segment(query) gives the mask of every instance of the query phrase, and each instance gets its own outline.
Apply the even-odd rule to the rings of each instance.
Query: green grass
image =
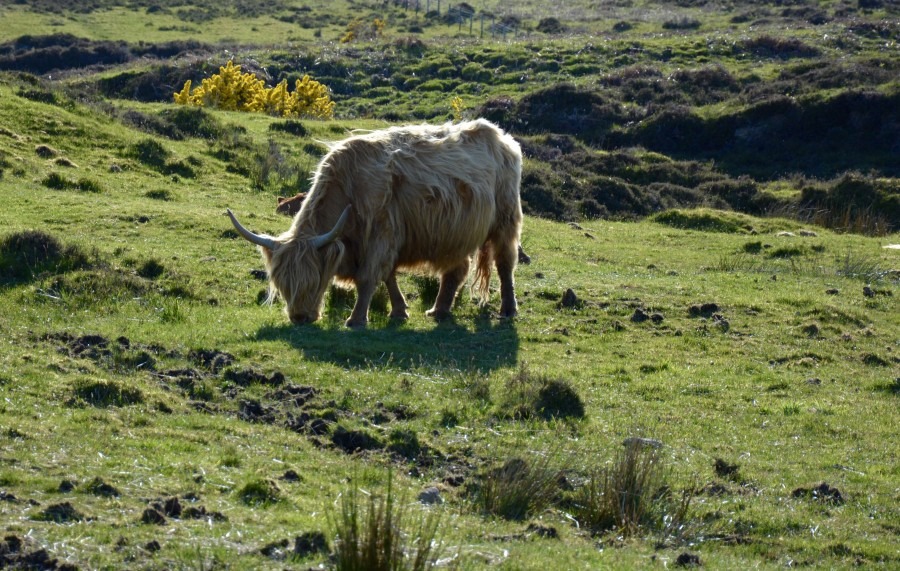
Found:
[[[0,81],[0,332],[0,529],[26,546],[83,568],[194,568],[275,569],[331,565],[327,553],[266,549],[321,531],[334,546],[334,517],[362,511],[369,498],[394,498],[413,522],[407,538],[415,544],[416,521],[440,516],[441,554],[463,569],[630,568],[672,565],[685,550],[698,554],[706,568],[897,567],[897,367],[900,333],[896,251],[881,248],[900,239],[896,234],[876,238],[836,232],[784,218],[761,218],[714,209],[680,210],[643,221],[582,220],[578,227],[528,216],[522,243],[534,262],[516,270],[520,315],[510,323],[494,319],[500,299],[496,291],[486,312],[464,293],[452,321],[436,323],[423,316],[433,283],[415,276],[400,277],[412,311],[407,324],[391,324],[382,305],[366,331],[346,331],[347,299],[335,300],[321,323],[292,327],[279,307],[257,303],[266,285],[249,273],[263,267],[257,251],[234,235],[223,211],[232,207],[253,230],[280,233],[290,222],[274,212],[275,198],[289,181],[277,174],[254,185],[255,160],[274,140],[295,171],[311,170],[320,156],[316,141],[340,139],[349,129],[383,127],[385,121],[347,116],[334,122],[304,122],[305,136],[270,128],[273,118],[211,111],[217,135],[174,140],[136,129],[119,118],[129,109],[153,116],[174,106],[114,100],[115,109],[77,102],[57,91],[52,104],[17,94],[29,80],[5,73]],[[592,474],[611,473],[631,436],[661,441],[653,459],[664,465],[671,499],[695,489],[683,527],[675,530],[639,524],[630,538],[572,521]],[[674,48],[672,66],[710,51],[690,39],[726,23],[723,18],[666,40],[654,37],[672,13],[661,7],[633,23],[647,50]],[[486,480],[494,491],[512,488],[514,515],[506,519],[476,492]],[[34,30],[36,16],[16,6],[3,8],[4,35]],[[102,37],[106,15],[40,16]],[[537,486],[498,476],[516,459],[530,462]],[[794,489],[812,489],[823,482],[840,490],[844,504],[823,503]],[[671,163],[664,155],[635,149],[637,170]],[[479,46],[490,69],[490,54],[519,57],[530,47]],[[564,37],[545,46],[562,64],[578,40]],[[428,486],[437,486],[445,503],[425,507],[412,500]],[[598,28],[631,18],[625,8],[610,8]],[[144,36],[132,14],[127,33],[153,41],[180,36]],[[54,174],[75,186],[55,189],[42,183]],[[795,194],[794,183],[770,186],[771,193]],[[560,301],[570,287],[580,302],[569,308]],[[144,522],[146,510],[161,514],[165,525]],[[632,322],[637,309],[663,318]],[[346,452],[365,434],[368,451]],[[539,536],[536,525],[556,530],[557,538]],[[537,502],[514,492],[537,488]],[[724,474],[722,465],[739,465],[737,475]],[[64,169],[53,161],[60,156],[76,165]],[[101,192],[79,189],[83,179]],[[384,474],[394,474],[387,497]],[[352,489],[356,503],[343,503]]]

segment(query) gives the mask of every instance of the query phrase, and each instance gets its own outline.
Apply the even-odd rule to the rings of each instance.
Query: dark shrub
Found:
[[[585,414],[584,404],[580,396],[570,382],[564,379],[545,379],[538,392],[535,407],[538,413],[545,418],[583,418]]]
[[[286,120],[284,121],[274,122],[269,125],[268,129],[271,131],[275,131],[287,133],[299,137],[304,137],[308,135],[308,131],[304,125],[300,121],[292,120]]]
[[[665,21],[662,25],[663,29],[672,30],[692,30],[697,29],[701,26],[701,22],[694,18],[682,16],[684,17],[678,17]]]
[[[585,416],[584,402],[569,380],[532,374],[524,365],[506,383],[506,400],[502,405],[501,414],[516,419],[524,419],[540,417],[548,420],[554,418],[568,418],[581,419]]]
[[[170,155],[169,151],[162,146],[159,142],[153,139],[145,139],[132,145],[129,149],[128,154],[148,166],[159,169],[165,166],[166,161]]]
[[[161,263],[154,259],[151,259],[142,264],[136,271],[137,275],[144,278],[153,280],[161,276],[165,272],[165,268]]]
[[[710,65],[698,69],[678,70],[669,77],[677,83],[679,91],[689,96],[692,102],[698,105],[709,104],[722,101],[740,91],[740,85],[731,73],[721,65]]]
[[[714,212],[698,211],[670,210],[656,215],[651,218],[656,222],[679,228],[713,232],[734,233],[744,233],[745,229],[741,224],[722,215]]]
[[[539,170],[526,163],[521,184],[521,196],[524,210],[529,214],[558,219],[566,219],[571,217],[570,205],[554,190],[553,183],[549,180],[552,176],[545,170]]]
[[[513,112],[515,108],[515,101],[511,98],[507,96],[502,96],[486,101],[478,110],[478,116],[482,117],[490,121],[503,125],[508,125],[512,122]]]
[[[0,69],[25,71],[38,75],[42,75],[54,70],[80,68],[100,64],[108,65],[126,63],[131,57],[125,42],[116,42],[104,41],[94,42],[67,34],[55,34],[48,36],[24,36],[0,46]]]
[[[602,141],[607,131],[616,123],[621,123],[626,116],[617,103],[607,100],[598,93],[577,88],[573,84],[562,83],[527,95],[518,102],[513,117],[504,117],[500,123],[510,131],[534,134],[552,133],[573,135],[590,142]]]
[[[407,429],[394,429],[389,436],[387,449],[391,452],[408,459],[413,459],[420,454],[422,447],[415,432]]]
[[[59,190],[64,190],[70,188],[73,183],[58,173],[52,172],[45,177],[41,182],[42,185],[48,188]]]
[[[29,230],[8,235],[0,241],[0,280],[14,280],[29,279],[46,271],[58,273],[88,267],[90,263],[88,256],[75,246],[64,246],[54,237],[41,231]]]
[[[160,117],[172,125],[181,135],[213,140],[223,134],[223,126],[212,114],[199,107],[178,106],[173,109],[167,109],[160,112]]]
[[[742,50],[758,57],[776,58],[783,59],[813,57],[820,55],[820,51],[816,48],[808,45],[795,38],[785,38],[763,35],[735,44],[735,50]]]
[[[173,124],[162,116],[143,113],[135,110],[127,110],[120,115],[123,123],[130,125],[146,132],[161,135],[174,140],[180,140],[184,138],[184,134]]]
[[[674,106],[667,108],[645,121],[634,131],[633,135],[637,143],[657,151],[687,154],[699,152],[712,146],[719,147],[722,141],[709,141],[707,126],[703,119],[688,107]]]
[[[703,183],[699,188],[700,192],[720,198],[732,208],[743,212],[757,214],[761,214],[759,197],[760,193],[758,184],[747,176],[736,179],[725,179]]]
[[[537,26],[537,31],[548,34],[558,34],[565,31],[565,27],[556,17],[547,17],[540,20]]]

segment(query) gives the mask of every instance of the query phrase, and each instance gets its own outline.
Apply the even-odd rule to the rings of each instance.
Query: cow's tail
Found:
[[[482,303],[486,303],[490,296],[490,289],[491,269],[494,257],[492,245],[490,241],[486,241],[477,252],[476,257],[476,267],[472,287],[473,291],[477,293]]]

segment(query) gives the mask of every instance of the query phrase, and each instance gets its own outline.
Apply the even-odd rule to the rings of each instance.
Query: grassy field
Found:
[[[530,37],[504,43],[448,40],[450,26],[424,26],[425,51],[416,55],[387,42],[337,45],[352,9],[368,18],[375,3],[343,3],[325,20],[321,2],[277,3],[234,24],[237,5],[197,2],[195,15],[163,0],[134,12],[99,0],[93,9],[58,11],[54,2],[2,6],[2,40],[56,30],[95,40],[181,41],[200,29],[213,48],[206,69],[218,69],[222,49],[239,49],[274,74],[302,71],[282,44],[304,43],[302,56],[332,54],[331,78],[339,78],[354,53],[361,71],[348,77],[335,120],[291,122],[262,115],[178,108],[168,100],[104,95],[103,80],[161,72],[144,61],[65,71],[61,82],[13,70],[0,76],[0,369],[0,566],[52,569],[296,569],[341,567],[351,537],[344,518],[390,497],[405,519],[383,535],[400,539],[411,569],[416,537],[430,538],[428,518],[438,525],[430,564],[457,569],[660,569],[698,563],[709,569],[898,567],[900,452],[895,438],[900,390],[900,279],[896,229],[853,233],[815,226],[792,209],[800,192],[857,192],[891,207],[895,149],[841,155],[863,172],[829,183],[844,171],[755,176],[756,191],[777,198],[786,217],[735,212],[726,201],[698,200],[699,208],[662,209],[660,179],[689,190],[746,178],[746,158],[723,165],[699,151],[656,150],[628,139],[645,135],[623,124],[608,131],[624,143],[614,148],[578,133],[515,129],[526,150],[532,209],[539,190],[556,189],[563,216],[526,218],[522,244],[533,261],[516,269],[520,314],[514,321],[497,320],[498,291],[484,308],[463,291],[451,321],[436,323],[423,315],[436,293],[432,279],[402,276],[412,315],[403,325],[388,320],[385,295],[377,296],[368,330],[344,329],[354,294],[333,289],[320,323],[293,327],[278,304],[266,306],[260,255],[233,231],[224,212],[229,207],[256,231],[282,232],[290,222],[274,212],[276,197],[302,190],[325,146],[354,129],[389,125],[383,99],[402,92],[395,121],[449,118],[448,92],[371,84],[380,45],[400,50],[391,72],[430,81],[457,81],[471,114],[489,99],[507,96],[537,124],[535,91],[568,80],[647,116],[666,98],[680,98],[711,132],[737,117],[759,117],[766,90],[786,85],[839,52],[861,71],[847,91],[805,74],[793,84],[806,98],[800,117],[852,89],[894,98],[896,79],[871,70],[896,65],[896,45],[863,36],[849,48],[826,43],[820,26],[848,27],[841,10],[891,29],[897,6],[888,1],[865,13],[844,2],[802,4],[826,12],[832,23],[799,26],[789,33],[825,52],[812,62],[747,58],[707,41],[740,42],[751,25],[734,16],[749,13],[774,35],[786,21],[782,7],[718,9],[719,4],[607,3],[596,9],[572,1],[557,13],[569,35],[539,36],[540,3],[517,3]],[[653,86],[656,75],[631,72],[651,64],[667,86],[680,66],[693,71],[718,60],[739,83],[724,100]],[[625,188],[634,209],[598,219],[571,205]],[[604,502],[617,496],[639,502],[629,518],[603,515]],[[456,77],[472,62],[499,71],[483,82]],[[533,70],[521,86],[499,81],[517,66]],[[627,38],[599,39],[622,20],[631,23]],[[390,33],[410,25],[392,7]],[[630,77],[652,78],[643,91],[619,81]],[[660,32],[663,23],[678,20],[686,29]],[[472,83],[484,85],[485,94],[465,93]],[[298,25],[300,16],[317,18],[309,29]]]

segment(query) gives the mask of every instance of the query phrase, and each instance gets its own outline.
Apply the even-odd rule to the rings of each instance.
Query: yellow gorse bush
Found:
[[[465,104],[462,98],[457,96],[450,100],[450,103],[453,115],[455,121],[462,121],[464,112],[466,109]]]
[[[357,40],[374,40],[382,37],[386,24],[385,20],[377,18],[370,22],[361,18],[356,18],[348,24],[344,35],[340,40],[341,43],[348,43]]]
[[[224,66],[220,67],[219,73],[203,80],[200,86],[193,90],[191,80],[186,81],[182,90],[174,94],[174,99],[177,104],[211,107],[232,111],[258,112],[287,117],[302,116],[327,119],[333,117],[335,103],[331,100],[326,86],[306,76],[296,81],[294,91],[290,93],[286,79],[273,88],[266,88],[264,82],[252,74],[241,72],[241,66],[230,61]]]

